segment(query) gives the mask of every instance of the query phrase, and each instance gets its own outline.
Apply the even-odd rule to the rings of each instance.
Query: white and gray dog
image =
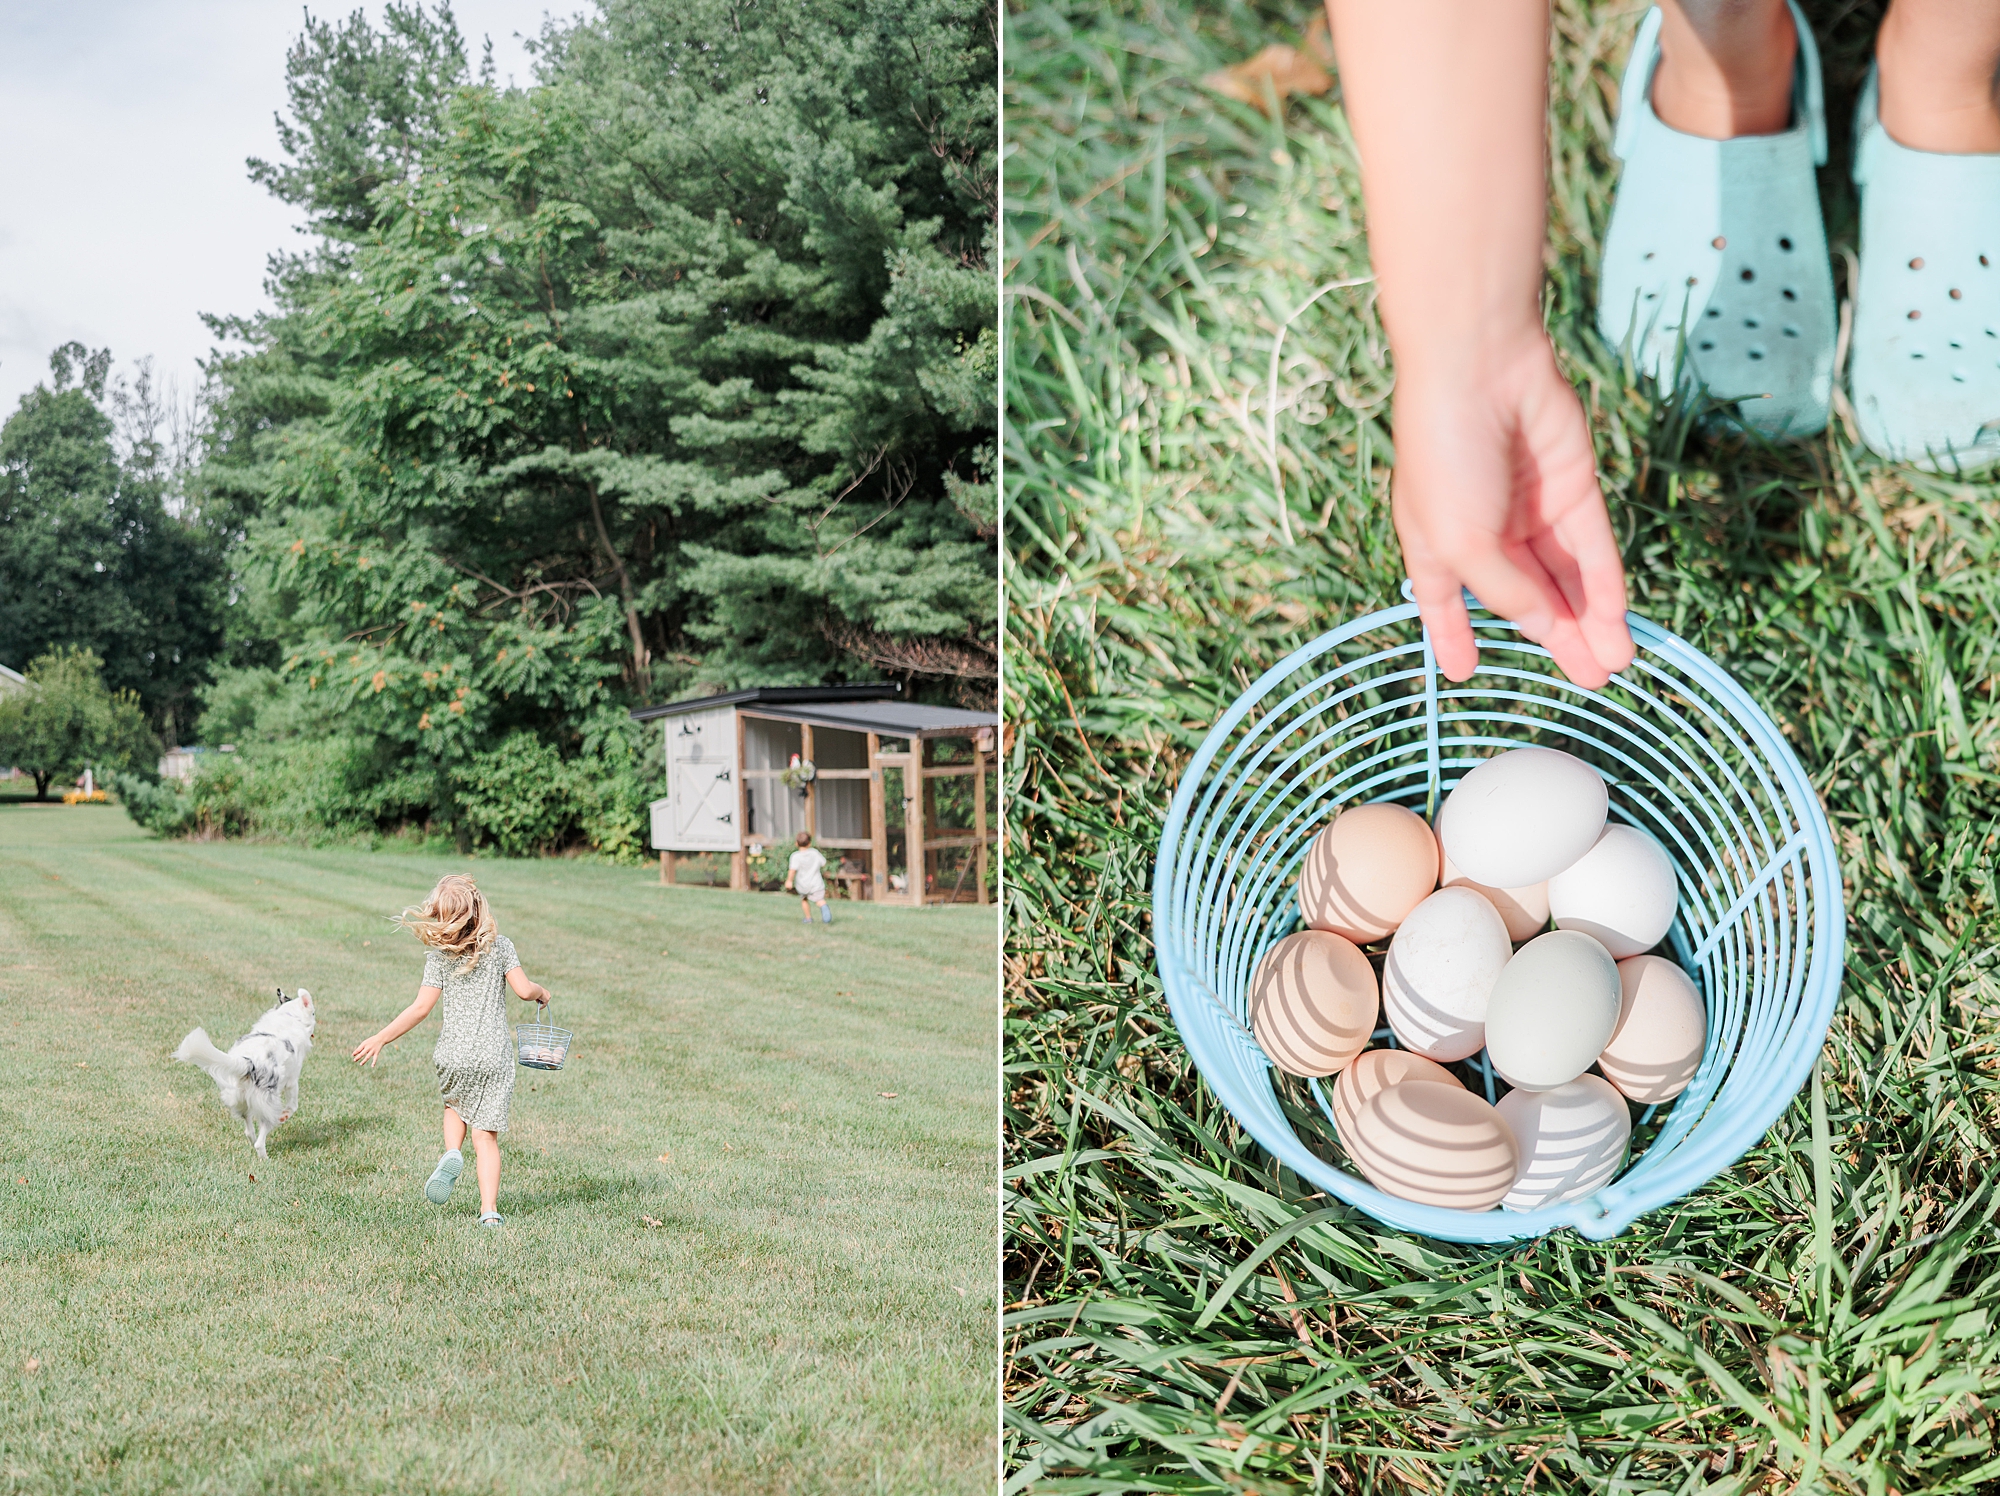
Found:
[[[216,1080],[222,1107],[240,1120],[259,1157],[266,1157],[266,1140],[271,1131],[291,1116],[297,1107],[299,1080],[317,1022],[311,994],[301,987],[293,1000],[278,990],[279,1002],[261,1017],[251,1032],[238,1040],[226,1053],[217,1049],[202,1028],[193,1029],[174,1051],[173,1059],[198,1066]]]

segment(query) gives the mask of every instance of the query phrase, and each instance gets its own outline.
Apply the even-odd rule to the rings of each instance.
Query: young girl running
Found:
[[[462,1146],[469,1129],[472,1134],[481,1202],[480,1225],[495,1228],[503,1223],[496,1206],[501,1161],[497,1135],[505,1130],[517,1058],[506,1014],[506,986],[522,999],[547,1006],[549,992],[526,977],[510,940],[498,934],[490,908],[469,875],[453,874],[441,878],[422,907],[405,910],[399,921],[429,949],[417,998],[390,1024],[357,1046],[352,1059],[374,1065],[381,1051],[422,1022],[442,996],[444,1007],[442,1028],[433,1057],[444,1107],[443,1132],[445,1151],[424,1189],[426,1198],[439,1205],[446,1203],[463,1168]]]

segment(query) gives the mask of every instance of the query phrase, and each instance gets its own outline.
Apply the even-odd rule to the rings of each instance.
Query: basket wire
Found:
[[[572,1031],[547,1023],[548,1009],[545,1004],[540,1015],[542,1021],[515,1025],[518,1064],[524,1067],[552,1071],[563,1068],[572,1038]]]
[[[1468,682],[1442,678],[1413,604],[1376,611],[1314,641],[1268,670],[1218,721],[1191,762],[1173,799],[1154,874],[1155,945],[1170,1008],[1192,1058],[1219,1099],[1262,1146],[1311,1184],[1391,1225],[1449,1241],[1496,1242],[1534,1237],[1566,1225],[1599,1240],[1709,1181],[1757,1142],[1803,1085],[1830,1023],[1844,961],[1844,911],[1832,833],[1808,778],[1776,727],[1719,665],[1638,614],[1627,615],[1637,651],[1633,664],[1599,692],[1581,689],[1553,672],[1550,654],[1468,597],[1481,662]],[[1429,818],[1462,775],[1497,751],[1530,743],[1563,748],[1592,764],[1606,781],[1612,817],[1652,833],[1669,852],[1681,900],[1666,946],[1703,993],[1709,1025],[1702,1062],[1634,1163],[1591,1195],[1525,1212],[1470,1212],[1402,1200],[1323,1159],[1287,1120],[1266,1058],[1247,1025],[1251,976],[1264,950],[1300,925],[1294,883],[1311,841],[1340,807],[1377,800],[1403,804]],[[1470,1066],[1491,1100],[1496,1087],[1482,1050]],[[1335,1132],[1327,1087],[1313,1080],[1307,1088]]]

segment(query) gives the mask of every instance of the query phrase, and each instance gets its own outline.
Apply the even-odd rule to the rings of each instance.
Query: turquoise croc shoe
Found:
[[[1793,2],[1798,47],[1791,128],[1781,134],[1713,140],[1680,133],[1660,121],[1650,102],[1661,18],[1657,7],[1643,19],[1623,81],[1614,147],[1624,162],[1600,272],[1598,327],[1609,343],[1627,347],[1639,374],[1701,385],[1712,397],[1735,402],[1745,424],[1770,436],[1807,437],[1825,429],[1831,397],[1837,328],[1831,271],[1814,171],[1827,157],[1820,67],[1810,27]]]
[[[1891,139],[1878,121],[1876,76],[1872,69],[1857,106],[1854,180],[1862,190],[1860,272],[1852,344],[1851,391],[1861,434],[1869,449],[1888,459],[1932,471],[1963,472],[2000,462],[2000,155],[1939,154],[1908,149]]]
[[[425,1185],[424,1194],[431,1203],[441,1205],[447,1202],[463,1169],[463,1158],[460,1150],[451,1150],[442,1155],[436,1168]]]

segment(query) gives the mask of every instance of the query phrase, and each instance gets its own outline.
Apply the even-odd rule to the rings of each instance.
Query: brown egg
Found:
[[[1624,1095],[1647,1106],[1670,1100],[1684,1090],[1699,1067],[1706,1040],[1706,1011],[1696,987],[1679,965],[1661,956],[1639,955],[1617,962],[1622,999],[1616,1027],[1597,1063],[1603,1074]]]
[[[1492,1105],[1460,1086],[1409,1079],[1379,1091],[1362,1106],[1343,1142],[1350,1157],[1368,1180],[1386,1192],[1411,1201],[1475,1211],[1491,1209],[1512,1189],[1519,1170],[1519,1151],[1511,1130]]]
[[[1380,1010],[1376,977],[1368,959],[1349,940],[1328,932],[1304,930],[1280,941],[1263,956],[1253,977],[1250,1006],[1253,1033],[1269,1058],[1284,1072],[1301,1076],[1327,1076],[1342,1070],[1369,1042]]]
[[[1440,887],[1468,887],[1485,896],[1500,913],[1507,929],[1509,940],[1518,944],[1531,939],[1548,929],[1550,914],[1548,883],[1544,882],[1517,889],[1499,889],[1478,883],[1462,873],[1444,852],[1440,841],[1438,849]]]
[[[1424,819],[1401,806],[1371,803],[1344,809],[1314,841],[1299,875],[1299,896],[1303,917],[1310,928],[1337,933],[1361,945],[1390,934],[1420,901],[1435,889],[1438,869],[1437,843]]]
[[[1440,1064],[1405,1049],[1377,1049],[1360,1054],[1341,1074],[1333,1087],[1331,1106],[1335,1122],[1343,1141],[1347,1138],[1360,1111],[1374,1096],[1393,1085],[1412,1080],[1463,1087],[1458,1078]]]

